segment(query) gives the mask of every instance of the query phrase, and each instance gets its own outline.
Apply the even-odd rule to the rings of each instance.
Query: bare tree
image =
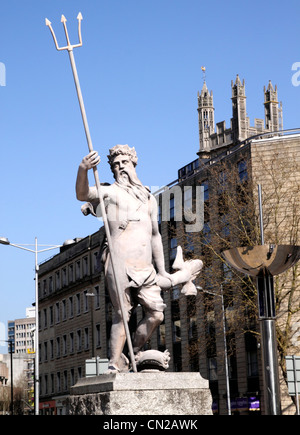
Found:
[[[224,250],[239,246],[254,246],[260,244],[260,234],[258,210],[257,184],[262,183],[265,243],[284,244],[300,244],[300,162],[295,154],[281,150],[273,153],[269,148],[266,153],[260,150],[254,158],[246,155],[242,160],[226,159],[203,170],[203,177],[198,179],[200,184],[208,183],[209,191],[204,204],[204,227],[201,233],[185,233],[185,224],[177,225],[177,243],[183,246],[186,257],[201,257],[204,262],[203,272],[198,282],[204,290],[219,294],[222,284],[227,318],[227,332],[229,352],[234,352],[234,340],[229,339],[247,333],[259,338],[256,284],[249,276],[243,275],[228,267],[222,255]],[[287,272],[274,278],[276,301],[278,349],[280,365],[283,377],[286,382],[285,355],[299,351],[300,311],[300,266],[296,265]],[[206,304],[205,309],[208,313],[213,309],[211,297],[201,297],[201,303]],[[212,338],[214,334],[208,333],[206,337],[206,347],[213,352]],[[193,344],[194,351],[201,351],[201,342],[198,347]],[[208,330],[213,327],[208,325]]]

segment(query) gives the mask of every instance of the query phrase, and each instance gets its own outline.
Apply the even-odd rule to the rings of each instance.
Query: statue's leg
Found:
[[[111,329],[110,338],[110,356],[109,367],[119,370],[120,368],[118,365],[126,341],[126,337],[124,325],[121,313],[120,311],[115,313]]]
[[[134,353],[139,352],[149,339],[155,330],[162,322],[164,318],[163,312],[158,311],[146,310],[144,318],[140,321],[137,327],[134,338],[133,343],[133,349]]]
[[[163,299],[161,295],[161,288],[157,285],[152,283],[148,285],[147,284],[139,289],[137,295],[137,300],[143,307],[145,315],[138,325],[135,334],[133,341],[133,349],[134,353],[139,352],[149,339],[152,335],[155,330],[162,322],[164,318],[163,312],[166,306]]]
[[[110,335],[110,354],[109,369],[120,370],[119,363],[126,340],[126,336],[124,323],[129,321],[132,308],[132,305],[130,300],[128,284],[128,279],[125,273],[124,274],[120,268],[118,271],[118,276],[120,285],[123,292],[122,294],[123,298],[123,304],[126,314],[126,319],[123,319],[120,307],[118,294],[110,262],[106,266],[105,276],[106,278],[106,283],[109,293],[110,299],[114,309],[114,315]]]

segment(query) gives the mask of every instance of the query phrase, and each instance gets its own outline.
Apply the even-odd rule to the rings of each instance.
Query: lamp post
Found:
[[[197,289],[209,294],[210,294],[216,297],[221,297],[222,315],[223,333],[224,345],[224,349],[225,369],[226,384],[227,396],[227,411],[228,415],[231,415],[231,403],[230,394],[229,373],[229,368],[227,351],[226,330],[225,308],[224,307],[223,286],[223,282],[220,286],[221,290],[221,293],[219,294],[205,290],[201,287],[197,285]]]
[[[35,405],[35,415],[39,415],[39,330],[38,307],[38,272],[39,268],[38,263],[38,254],[44,252],[62,247],[71,243],[75,243],[74,239],[73,241],[68,240],[63,243],[63,245],[38,245],[36,236],[34,245],[30,244],[17,244],[11,243],[8,239],[4,237],[0,237],[0,244],[12,246],[32,253],[35,255],[35,319],[36,327],[35,336],[36,340],[35,345],[35,398],[34,397]],[[38,246],[44,247],[38,251]],[[34,249],[28,248],[33,245]]]
[[[275,323],[276,317],[274,284],[273,277],[284,272],[297,263],[300,258],[300,246],[288,245],[267,244],[263,245],[233,248],[222,253],[227,263],[237,270],[256,279],[258,300],[258,318],[260,323],[264,386],[265,392],[264,396],[265,400],[265,411],[267,415],[280,415],[281,413],[277,350],[277,341]]]

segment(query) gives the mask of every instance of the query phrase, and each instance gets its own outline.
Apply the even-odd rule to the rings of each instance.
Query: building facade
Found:
[[[8,323],[8,340],[12,340],[13,353],[26,355],[25,354],[34,349],[34,342],[35,320],[35,308],[26,308],[26,317],[21,319],[9,320]]]
[[[13,364],[13,380],[14,386],[22,385],[24,389],[23,393],[25,402],[24,409],[25,414],[33,411],[34,389],[34,360],[35,338],[35,307],[26,308],[26,309],[26,316],[27,317],[8,321],[8,339],[11,343],[12,358]],[[6,361],[9,375],[8,378],[7,385],[10,385],[11,379],[11,374],[10,355],[3,355],[3,361]]]
[[[225,367],[225,342],[228,352],[230,396],[232,413],[250,414],[264,413],[261,356],[254,284],[249,281],[236,277],[221,258],[222,250],[236,245],[258,244],[257,221],[258,209],[256,183],[263,183],[265,218],[265,237],[268,243],[298,243],[299,215],[298,200],[299,196],[297,167],[300,144],[300,132],[283,132],[281,121],[281,108],[278,104],[277,91],[271,83],[264,90],[265,122],[256,119],[254,127],[250,127],[246,112],[245,82],[237,78],[232,84],[232,99],[233,115],[230,129],[225,129],[225,123],[218,123],[215,132],[213,97],[204,83],[198,102],[200,148],[197,159],[178,170],[178,180],[157,193],[159,208],[158,220],[163,242],[166,268],[171,274],[178,244],[183,246],[185,258],[200,257],[204,263],[203,271],[196,283],[199,288],[197,296],[183,296],[179,285],[162,294],[167,306],[164,320],[146,346],[163,351],[167,349],[171,352],[170,371],[200,371],[201,375],[209,380],[213,397],[213,411],[217,414],[227,414],[227,387]],[[97,357],[104,359],[109,357],[109,336],[112,319],[112,310],[99,263],[99,253],[103,239],[103,229],[62,249],[60,253],[39,266],[40,413],[65,413],[64,401],[72,386],[85,374],[86,360]],[[288,322],[294,330],[291,347],[291,337],[279,336],[282,343],[286,338],[286,347],[280,350],[280,357],[297,349],[299,318],[297,311],[291,320],[287,314],[288,301],[283,297],[292,287],[295,300],[299,302],[299,278],[294,269],[290,286],[283,291],[278,325],[280,334]],[[287,394],[284,379],[284,362],[281,361],[282,403],[284,413],[293,412],[294,407]],[[132,331],[142,315],[140,306],[129,322]],[[226,335],[223,334],[222,315],[224,311],[226,322]],[[235,206],[238,202],[241,206],[238,211]],[[293,196],[287,195],[286,188]],[[280,188],[282,195],[278,200]],[[287,231],[292,225],[293,231]]]

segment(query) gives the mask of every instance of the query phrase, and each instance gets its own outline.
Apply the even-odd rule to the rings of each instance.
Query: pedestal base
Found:
[[[145,372],[139,373],[126,373],[106,374],[89,378],[83,378],[72,388],[68,402],[68,414],[73,415],[212,415],[212,400],[209,388],[208,381],[202,378],[199,373]]]

